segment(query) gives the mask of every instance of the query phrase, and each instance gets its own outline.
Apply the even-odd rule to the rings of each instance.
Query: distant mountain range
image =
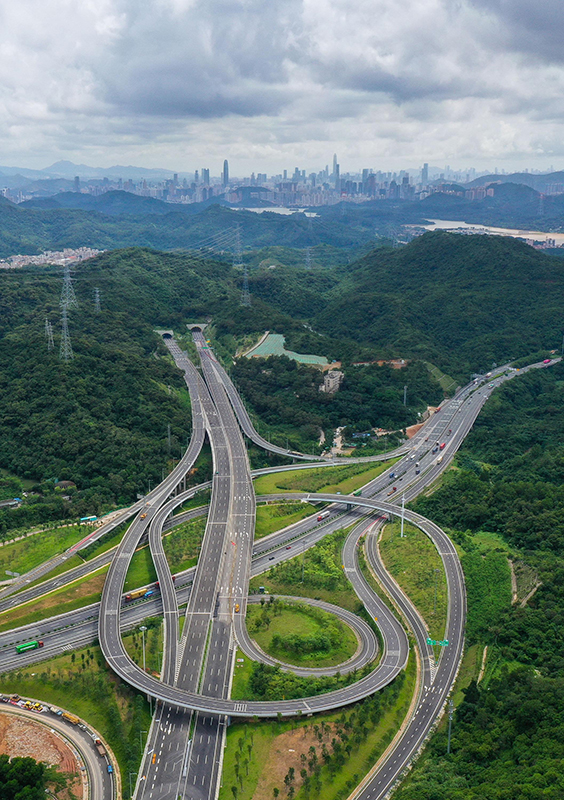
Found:
[[[130,165],[126,166],[118,165],[105,168],[92,167],[84,164],[76,164],[67,160],[61,160],[45,168],[38,170],[19,167],[0,166],[0,187],[28,189],[32,182],[50,180],[61,180],[66,181],[66,188],[71,186],[76,175],[82,180],[101,180],[105,177],[115,179],[119,178],[123,179],[157,181],[172,178],[175,173],[170,170],[160,168],[150,169]],[[178,173],[182,178],[192,173]],[[55,187],[53,193],[61,190]]]
[[[480,177],[469,183],[464,185],[464,188],[472,188],[493,183],[506,184],[506,183],[519,184],[530,187],[540,193],[551,193],[551,187],[559,184],[564,186],[564,170],[545,174],[534,174],[526,172],[522,172],[510,174],[491,174]]]

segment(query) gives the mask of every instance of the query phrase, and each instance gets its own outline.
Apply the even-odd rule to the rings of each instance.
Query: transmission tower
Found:
[[[94,290],[94,304],[96,314],[101,312],[100,295],[100,289],[96,287]]]
[[[540,217],[544,216],[544,201],[545,197],[542,193],[539,195],[538,212],[538,216]]]
[[[54,345],[53,332],[51,322],[47,319],[45,319],[45,338],[46,336],[48,350],[50,351],[54,349]]]
[[[70,272],[70,268],[67,264],[64,268],[63,284],[60,302],[61,308],[65,309],[74,308],[78,308],[78,304],[72,283]]]
[[[311,248],[308,246],[306,249],[305,262],[305,266],[307,270],[311,270]]]
[[[248,267],[246,263],[244,265],[242,258],[242,253],[240,231],[240,227],[237,226],[235,241],[234,260],[233,266],[238,269],[242,269],[243,273],[243,285],[241,294],[240,305],[244,307],[249,307],[251,304],[251,299],[249,290],[248,273]]]
[[[67,306],[62,306],[62,331],[60,349],[60,359],[66,363],[73,359],[73,354],[69,331],[68,328],[68,317]]]

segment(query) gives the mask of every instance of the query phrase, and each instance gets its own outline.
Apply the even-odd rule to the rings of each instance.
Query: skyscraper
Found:
[[[421,173],[421,183],[424,185],[428,184],[428,163],[424,163]]]
[[[223,169],[223,187],[227,187],[229,183],[229,171],[228,160],[226,159],[224,160]]]
[[[337,156],[338,155],[334,154],[333,159],[333,170],[332,174],[334,178],[336,175],[338,164],[337,160]]]

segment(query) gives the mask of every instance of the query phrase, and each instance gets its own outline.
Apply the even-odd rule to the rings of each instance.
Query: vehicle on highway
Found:
[[[543,359],[543,364],[547,364],[551,363],[551,359],[545,359],[544,361]]]
[[[136,599],[149,597],[154,594],[154,590],[148,589],[150,590],[144,589],[139,589],[127,594],[125,598],[126,603]]]
[[[107,767],[107,772],[111,774],[112,772],[113,774],[113,766],[110,764],[108,764]]]
[[[441,443],[439,447],[439,451],[440,449],[441,451],[445,448],[446,444],[447,443]]]
[[[236,603],[235,606],[235,611],[237,614],[240,610],[240,606],[239,603]]]
[[[393,487],[391,491],[390,492],[389,491],[387,496],[389,496],[393,494],[393,493],[397,491],[397,487]]]
[[[289,550],[291,549],[291,546],[289,545],[284,549]]]
[[[441,454],[437,459],[437,464],[440,464],[441,463],[443,459],[443,455]]]
[[[74,725],[78,725],[79,721],[80,722],[79,718],[74,715],[66,711],[62,713],[62,718]]]
[[[270,556],[269,559],[270,560],[274,560],[275,557],[274,556]]]
[[[106,750],[102,743],[100,739],[96,739],[95,741],[95,745],[96,749],[100,756],[106,756]]]
[[[22,653],[40,648],[44,646],[43,640],[33,640],[16,646],[17,653]]]
[[[322,511],[317,517],[317,521],[321,521],[322,520],[330,515],[330,512],[328,511]]]
[[[143,513],[142,515],[141,513],[140,519],[145,519],[147,515],[145,514],[147,513]]]

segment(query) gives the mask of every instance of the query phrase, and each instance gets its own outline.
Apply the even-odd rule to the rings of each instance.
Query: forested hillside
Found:
[[[114,504],[127,504],[161,479],[163,473],[178,459],[190,433],[190,405],[184,383],[153,329],[170,326],[182,335],[186,322],[212,317],[214,343],[228,366],[242,336],[267,329],[284,332],[291,347],[309,348],[348,360],[369,357],[373,352],[349,340],[319,336],[304,328],[302,323],[255,298],[250,309],[239,306],[241,274],[226,262],[139,249],[131,249],[106,253],[77,267],[73,278],[80,308],[68,312],[74,359],[66,365],[59,360],[61,271],[49,267],[0,272],[0,468],[35,485],[34,492],[18,510],[0,510],[0,531],[34,522],[95,513]],[[293,445],[316,445],[320,427],[355,421],[363,397],[369,419],[391,421],[399,427],[416,419],[416,411],[441,394],[424,367],[414,365],[410,406],[404,408],[397,376],[382,368],[375,384],[353,384],[357,413],[351,417],[342,398],[333,402],[317,390],[322,380],[319,372],[306,368],[298,372],[312,388],[301,401],[308,415],[304,430],[281,420]],[[273,395],[282,392],[278,407],[295,405],[284,391],[286,376],[282,374]],[[49,352],[45,335],[45,319],[53,325],[55,348]],[[5,491],[21,497],[22,487],[8,481]],[[94,309],[94,286],[101,290],[101,313]],[[56,481],[72,481],[76,486],[61,492]],[[168,425],[171,429],[171,450],[168,446]],[[263,389],[257,380],[260,400]],[[266,410],[257,402],[258,413]]]
[[[0,398],[4,412],[0,421],[0,467],[44,485],[42,503],[48,495],[48,479],[70,479],[78,485],[73,511],[89,510],[101,503],[128,502],[160,477],[169,462],[166,426],[172,426],[172,459],[177,457],[190,429],[187,403],[177,371],[158,352],[155,327],[173,327],[182,332],[186,322],[211,317],[214,346],[240,382],[243,394],[262,422],[298,447],[314,447],[323,428],[329,437],[334,426],[346,425],[357,431],[375,426],[397,430],[417,420],[417,414],[442,395],[419,358],[437,364],[463,382],[472,370],[491,368],[490,364],[561,344],[560,309],[562,302],[562,261],[544,256],[517,242],[498,238],[429,234],[400,250],[383,248],[346,267],[307,271],[296,266],[271,269],[263,264],[251,271],[252,306],[246,309],[239,304],[242,272],[223,260],[131,248],[109,252],[78,266],[74,278],[81,308],[70,313],[70,330],[76,358],[65,367],[58,360],[60,272],[49,267],[0,272]],[[288,348],[342,361],[346,380],[336,396],[319,393],[320,374],[277,357],[271,363],[242,361],[233,369],[232,358],[241,342],[266,330],[284,333]],[[9,518],[25,520],[71,513],[58,494],[51,492],[50,509],[23,507]],[[353,367],[355,361],[369,362],[392,355],[408,358],[408,367],[398,372],[375,366]],[[53,324],[57,348],[47,353],[44,331],[45,318]],[[101,290],[102,314],[94,314],[93,287]],[[403,405],[403,385],[408,385],[408,406]],[[515,499],[511,494],[505,502],[508,510]],[[518,527],[518,516],[507,516]]]
[[[352,225],[344,219],[335,219],[329,226],[318,220],[311,230],[307,217],[300,213],[285,215],[267,213],[259,214],[243,210],[236,211],[216,205],[208,207],[196,214],[161,203],[140,202],[151,198],[124,199],[121,192],[116,192],[114,197],[92,204],[92,210],[60,206],[55,198],[53,208],[45,208],[45,202],[38,208],[21,208],[0,196],[0,259],[16,253],[33,254],[48,250],[56,250],[86,246],[102,249],[112,249],[133,246],[151,247],[166,250],[188,249],[203,246],[219,249],[226,241],[226,233],[232,232],[228,252],[232,253],[235,228],[240,225],[243,248],[254,248],[277,245],[301,248],[321,244],[342,248],[354,248],[374,240],[374,230],[372,224],[359,221]]]
[[[348,336],[382,347],[390,348],[404,356],[420,356],[458,375],[467,371],[491,369],[492,362],[501,363],[544,348],[559,348],[562,340],[561,308],[564,301],[564,272],[561,262],[545,255],[516,240],[487,236],[463,236],[438,232],[424,235],[399,250],[379,249],[351,265],[337,286],[329,292],[327,305],[314,316],[314,327],[334,336]]]

